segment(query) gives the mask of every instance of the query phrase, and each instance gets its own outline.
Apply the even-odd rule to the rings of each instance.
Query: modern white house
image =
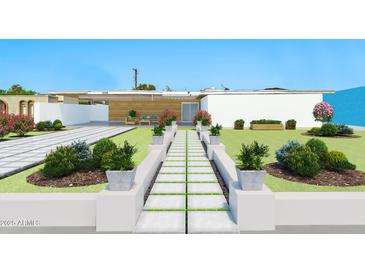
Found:
[[[138,91],[132,90],[106,91],[51,91],[52,95],[72,97],[81,104],[67,104],[35,103],[34,110],[35,121],[61,119],[67,125],[86,123],[92,121],[121,121],[127,117],[129,110],[135,110],[138,118],[147,115],[154,115],[159,116],[164,110],[169,109],[175,111],[178,115],[178,120],[183,124],[191,123],[195,114],[198,110],[207,110],[212,116],[212,122],[221,124],[225,127],[232,127],[235,120],[244,119],[246,128],[251,120],[262,119],[269,119],[280,120],[284,123],[290,119],[295,119],[298,127],[312,127],[319,124],[313,120],[312,110],[315,104],[323,100],[323,94],[330,94],[335,92],[331,90],[290,90],[273,88],[258,90],[227,90],[181,91]]]

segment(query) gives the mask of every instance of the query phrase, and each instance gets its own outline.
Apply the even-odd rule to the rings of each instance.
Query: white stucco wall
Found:
[[[70,104],[48,103],[34,103],[34,118],[35,122],[50,120],[60,119],[64,125],[72,125],[86,123],[93,121],[108,121],[108,105],[88,105]]]
[[[245,127],[249,127],[250,120],[261,119],[271,119],[280,120],[284,123],[290,119],[295,119],[297,122],[297,127],[309,127],[318,126],[321,124],[314,121],[312,111],[315,104],[322,101],[323,95],[321,94],[251,94],[233,95],[208,95],[201,99],[201,110],[207,110],[212,116],[212,122],[221,124],[225,127],[233,127],[234,120],[241,119],[245,120]]]

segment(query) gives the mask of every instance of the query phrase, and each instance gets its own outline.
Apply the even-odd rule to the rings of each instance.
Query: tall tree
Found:
[[[8,89],[7,94],[10,95],[33,95],[37,93],[31,90],[24,90],[22,86],[18,84],[14,84]]]
[[[156,87],[154,85],[150,84],[140,84],[134,89],[137,90],[156,90]]]

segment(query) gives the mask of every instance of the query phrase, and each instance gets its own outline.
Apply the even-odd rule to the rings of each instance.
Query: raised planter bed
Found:
[[[250,129],[255,130],[283,130],[284,128],[283,124],[250,124]]]

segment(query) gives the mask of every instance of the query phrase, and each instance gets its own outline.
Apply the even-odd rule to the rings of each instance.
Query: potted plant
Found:
[[[130,119],[135,119],[137,114],[138,113],[134,110],[129,110],[128,115]]]
[[[162,126],[165,126],[165,130],[167,131],[171,131],[172,129],[172,125],[176,125],[177,115],[174,111],[166,109],[162,114],[160,119],[160,123],[158,123]]]
[[[106,170],[106,174],[108,181],[108,189],[111,191],[127,191],[131,189],[133,185],[136,171],[135,164],[133,160],[133,156],[137,151],[136,147],[129,144],[128,141],[125,141],[123,146],[116,149],[108,152],[103,155],[101,164],[102,168]]]
[[[240,185],[243,190],[261,190],[263,186],[264,178],[267,172],[263,168],[263,163],[262,159],[268,156],[269,147],[265,145],[259,145],[257,141],[255,141],[249,145],[242,144],[240,152],[237,156],[237,158],[240,163],[236,166],[236,170],[238,179]]]
[[[163,144],[164,136],[164,130],[165,130],[163,126],[155,126],[152,130],[153,134],[152,139],[154,145],[161,145]]]
[[[211,124],[211,116],[207,111],[201,110],[199,111],[194,115],[193,120],[193,124],[198,126],[201,127],[202,125],[202,120],[205,118],[209,120],[209,124]]]
[[[203,117],[201,121],[201,131],[204,132],[208,131],[208,129],[211,123],[211,120],[205,117]]]
[[[215,125],[217,126],[211,126],[209,130],[210,132],[210,144],[213,145],[219,145],[221,140],[220,139],[220,131],[222,128],[222,126],[218,124]]]

